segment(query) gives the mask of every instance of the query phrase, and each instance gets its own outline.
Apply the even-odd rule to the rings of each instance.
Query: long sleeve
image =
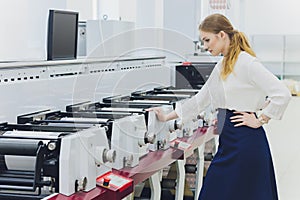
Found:
[[[206,83],[197,94],[191,98],[183,102],[178,102],[176,105],[175,111],[177,115],[181,118],[183,122],[189,121],[189,120],[193,119],[205,109],[210,103],[210,97],[209,93],[208,86]]]
[[[264,92],[268,97],[270,101],[270,102],[262,111],[265,115],[271,118],[276,119],[281,119],[286,108],[291,98],[291,96],[290,92],[286,86],[276,77],[270,72],[256,59],[248,66],[248,75],[251,79],[251,83],[253,84]]]

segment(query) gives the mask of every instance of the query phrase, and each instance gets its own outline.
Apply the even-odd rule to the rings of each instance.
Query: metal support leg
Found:
[[[160,200],[161,198],[161,189],[160,176],[160,172],[158,172],[154,174],[149,178],[149,182],[151,190],[151,200]]]
[[[218,149],[219,141],[219,136],[215,136],[214,139],[215,144],[215,148],[214,151],[215,149],[214,155],[215,155]]]
[[[121,200],[133,200],[134,198],[134,192],[133,192],[126,197]]]
[[[204,143],[196,149],[196,152],[199,159],[198,158],[197,163],[196,180],[196,184],[194,200],[198,200],[198,198],[202,185],[203,181],[203,177],[204,161],[204,155],[205,143]]]
[[[185,160],[177,160],[176,163],[177,168],[177,172],[176,189],[176,194],[175,199],[178,200],[183,200],[184,195],[185,181]]]

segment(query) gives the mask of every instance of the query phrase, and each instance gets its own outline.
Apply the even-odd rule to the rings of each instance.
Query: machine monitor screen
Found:
[[[47,60],[57,60],[72,59],[76,59],[77,53],[77,47],[78,17],[78,13],[76,12],[57,10],[50,10],[49,13],[48,25],[47,56]]]
[[[206,62],[202,62],[198,63],[192,63],[189,65],[180,65],[176,66],[175,87],[179,89],[201,89],[201,88],[205,83],[209,77],[212,71],[216,64],[215,62],[205,63]]]

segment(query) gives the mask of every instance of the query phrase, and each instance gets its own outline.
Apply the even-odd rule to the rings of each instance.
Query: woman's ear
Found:
[[[226,35],[227,34],[223,31],[220,31],[219,34],[220,38],[224,38]]]

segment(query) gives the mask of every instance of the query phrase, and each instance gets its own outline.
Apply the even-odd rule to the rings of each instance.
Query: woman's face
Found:
[[[209,32],[205,32],[200,30],[200,37],[203,42],[204,46],[205,49],[210,52],[213,56],[217,56],[221,54],[223,54],[224,56],[225,50],[225,33],[222,31],[217,34]]]

